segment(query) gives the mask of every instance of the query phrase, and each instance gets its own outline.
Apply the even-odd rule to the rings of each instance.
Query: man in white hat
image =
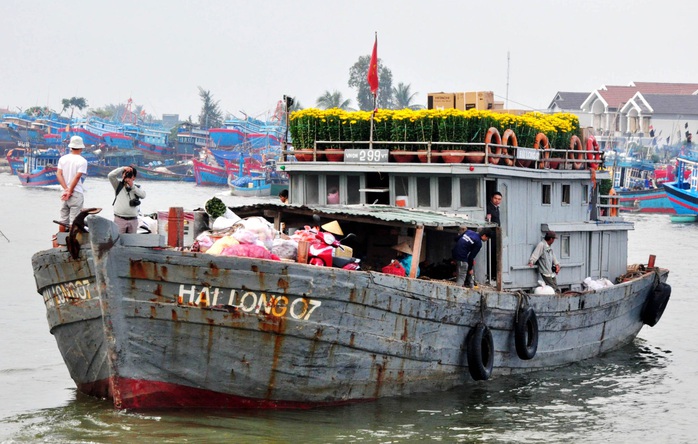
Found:
[[[62,156],[59,160],[57,167],[57,178],[63,190],[61,197],[60,222],[70,225],[82,209],[84,201],[82,182],[82,176],[87,174],[87,160],[80,155],[85,146],[83,140],[80,136],[72,136],[69,143],[70,152]]]

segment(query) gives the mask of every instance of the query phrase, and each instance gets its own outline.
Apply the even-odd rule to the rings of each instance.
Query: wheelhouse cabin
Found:
[[[386,265],[394,254],[389,247],[402,241],[414,239],[416,227],[407,228],[409,217],[402,221],[403,211],[459,216],[467,218],[469,228],[493,226],[485,221],[487,201],[495,190],[504,196],[500,209],[502,226],[496,231],[499,242],[486,242],[477,258],[475,266],[476,280],[503,289],[529,289],[538,286],[539,276],[536,269],[526,265],[531,253],[546,231],[554,230],[558,237],[552,246],[562,267],[557,279],[561,289],[581,290],[580,283],[587,277],[613,280],[627,271],[627,233],[634,225],[621,219],[597,216],[599,191],[593,186],[595,181],[608,178],[610,173],[592,168],[576,169],[564,164],[555,170],[543,162],[534,162],[532,167],[506,166],[488,163],[486,153],[484,163],[438,163],[436,151],[430,163],[404,163],[390,161],[385,149],[383,155],[371,162],[352,161],[345,157],[344,162],[308,161],[299,162],[289,161],[280,164],[290,177],[290,203],[294,206],[320,207],[350,221],[352,209],[383,207],[384,211],[399,210],[401,215],[395,215],[393,229],[383,230],[374,226],[354,224],[343,231],[356,233],[362,245],[357,248],[364,256],[364,266],[376,269]],[[422,267],[449,261],[458,227],[425,226],[420,257]]]

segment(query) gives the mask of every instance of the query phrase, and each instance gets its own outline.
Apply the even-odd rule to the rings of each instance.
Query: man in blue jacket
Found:
[[[482,242],[485,242],[492,237],[492,229],[486,228],[477,232],[467,229],[456,238],[456,244],[452,251],[453,258],[456,262],[457,268],[457,278],[456,283],[459,287],[464,285],[470,288],[474,288],[474,281],[473,270],[474,260],[482,247]]]

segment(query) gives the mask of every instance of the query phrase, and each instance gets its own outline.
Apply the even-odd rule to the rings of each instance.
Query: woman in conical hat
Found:
[[[412,265],[413,251],[409,244],[406,242],[402,242],[396,245],[391,248],[399,252],[397,258],[401,265],[405,268],[407,276],[409,276]],[[420,273],[420,270],[417,264],[415,277],[419,277]]]
[[[332,221],[320,226],[323,230],[338,236],[343,236],[343,232],[338,222],[336,221]]]

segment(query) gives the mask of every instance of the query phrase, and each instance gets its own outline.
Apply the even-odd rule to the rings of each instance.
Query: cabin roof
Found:
[[[400,226],[422,226],[434,228],[455,228],[462,227],[477,228],[491,226],[496,226],[483,221],[470,219],[464,215],[411,208],[396,207],[387,205],[355,205],[333,206],[281,204],[256,204],[230,207],[232,211],[242,218],[251,215],[259,215],[261,211],[281,212],[308,216],[308,224],[312,223],[312,214],[318,214],[325,217],[358,222],[366,222],[376,224]]]

